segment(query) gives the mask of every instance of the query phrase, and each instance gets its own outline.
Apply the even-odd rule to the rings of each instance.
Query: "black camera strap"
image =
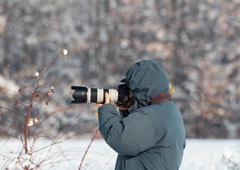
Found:
[[[149,103],[150,105],[155,104],[166,101],[167,100],[173,101],[172,100],[172,98],[170,93],[164,93],[160,94],[151,99]]]

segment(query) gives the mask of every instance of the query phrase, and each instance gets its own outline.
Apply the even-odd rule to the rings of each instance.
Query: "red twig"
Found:
[[[97,135],[98,131],[98,129],[97,129],[94,134],[86,150],[82,159],[81,160],[80,165],[78,170],[81,170],[82,165],[87,154],[94,140]]]

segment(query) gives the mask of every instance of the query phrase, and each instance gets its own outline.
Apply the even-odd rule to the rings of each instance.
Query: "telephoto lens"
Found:
[[[110,102],[114,103],[115,102],[118,100],[118,91],[115,89],[104,89],[94,88],[90,88],[83,86],[73,86],[70,88],[76,91],[73,94],[73,99],[74,97],[75,101],[70,102],[74,104],[81,103],[104,103],[105,101],[105,93],[108,92],[110,97]]]

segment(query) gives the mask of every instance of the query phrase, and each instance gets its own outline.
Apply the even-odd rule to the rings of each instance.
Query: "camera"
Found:
[[[71,102],[72,104],[89,103],[104,103],[105,101],[105,93],[107,92],[109,93],[110,101],[110,102],[114,103],[118,102],[119,104],[124,105],[128,102],[129,98],[129,89],[126,84],[120,84],[117,89],[106,89],[94,88],[90,88],[83,86],[71,86],[71,89],[75,90],[74,94],[73,92],[73,97],[75,100]]]

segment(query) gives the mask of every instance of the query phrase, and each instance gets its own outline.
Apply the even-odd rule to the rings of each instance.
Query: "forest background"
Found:
[[[38,117],[38,129],[30,130],[32,134],[47,131],[43,136],[50,138],[61,131],[66,136],[72,135],[77,136],[87,133],[92,133],[98,126],[95,114],[97,108],[95,104],[83,104],[75,107],[71,105],[73,91],[71,89],[71,85],[85,85],[89,87],[108,88],[116,88],[128,68],[134,63],[142,59],[153,59],[161,62],[165,67],[175,91],[172,98],[180,108],[185,124],[187,138],[240,138],[240,87],[240,47],[240,0],[201,0],[197,1],[183,0],[70,0],[0,0],[0,128],[2,137],[17,137],[22,129],[26,115],[27,109],[31,108],[31,113],[27,115],[33,117]],[[41,94],[47,94],[47,99],[34,95],[34,106],[25,102],[29,94],[33,94],[34,87],[40,87],[40,81],[45,82]],[[68,55],[56,58],[63,49],[68,49]],[[37,71],[40,75],[40,79],[33,78]]]

